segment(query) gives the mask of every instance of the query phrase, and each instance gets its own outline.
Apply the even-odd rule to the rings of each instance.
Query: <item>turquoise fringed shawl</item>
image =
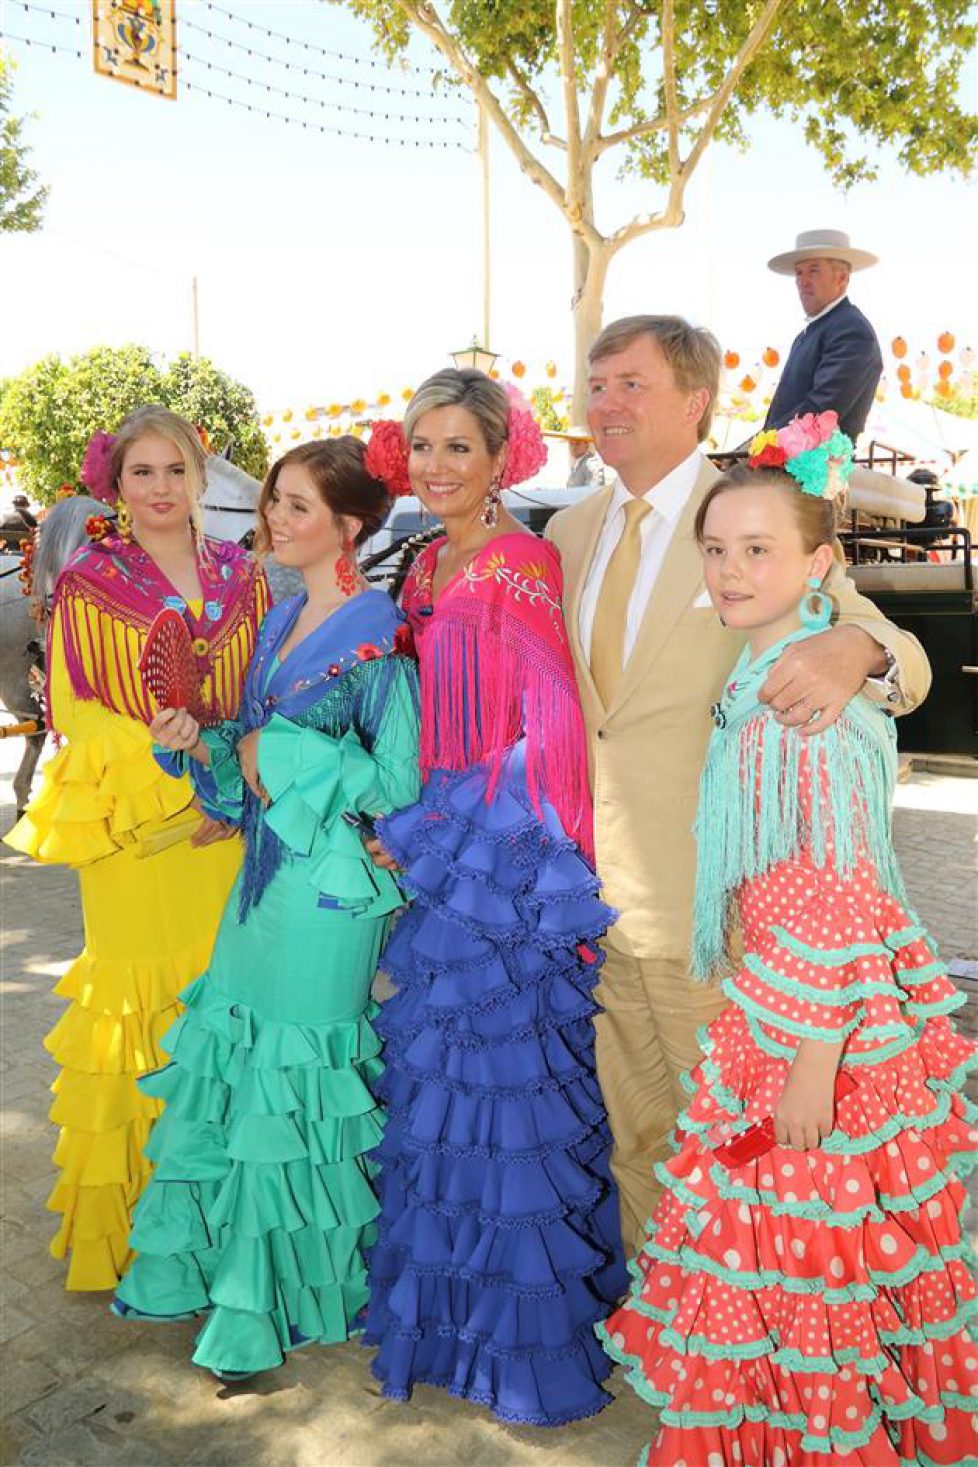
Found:
[[[701,780],[699,804],[694,829],[698,845],[692,962],[692,974],[705,980],[730,965],[729,940],[734,894],[741,883],[804,851],[818,867],[826,865],[831,847],[833,867],[845,878],[863,858],[872,862],[881,885],[899,900],[906,900],[891,841],[890,809],[897,768],[896,738],[892,719],[860,695],[853,699],[833,727],[804,740],[795,729],[781,726],[757,695],[771,668],[786,647],[813,634],[805,629],[789,635],[751,663],[746,647],[714,712],[717,725],[712,735]],[[811,790],[811,814],[803,808],[802,787]]]

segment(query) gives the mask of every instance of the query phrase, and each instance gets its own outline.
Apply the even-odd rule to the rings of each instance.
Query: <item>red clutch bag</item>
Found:
[[[775,1143],[774,1118],[770,1116],[761,1121],[754,1123],[747,1130],[712,1151],[712,1157],[730,1169],[740,1166],[757,1159],[772,1149]],[[836,1076],[835,1093],[836,1103],[858,1088],[858,1083],[848,1071],[840,1070]]]
[[[202,725],[209,720],[202,701],[190,634],[183,617],[174,609],[168,607],[160,611],[150,627],[144,649],[138,665],[144,688],[161,709],[184,708]]]

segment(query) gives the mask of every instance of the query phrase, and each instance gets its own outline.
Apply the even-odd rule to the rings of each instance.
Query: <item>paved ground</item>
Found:
[[[298,1353],[282,1370],[253,1384],[225,1387],[189,1364],[193,1324],[154,1326],[123,1324],[109,1315],[104,1295],[65,1295],[62,1285],[63,1266],[46,1252],[55,1224],[43,1207],[53,1174],[50,1157],[54,1132],[46,1119],[53,1068],[39,1042],[62,1008],[49,989],[82,944],[74,877],[60,870],[38,868],[8,851],[2,861],[4,950],[0,999],[0,1095],[5,1156],[0,1212],[0,1331],[5,1359],[0,1396],[3,1421],[0,1464],[49,1467],[357,1467],[629,1467],[649,1433],[649,1411],[618,1381],[619,1398],[600,1417],[556,1432],[506,1429],[483,1412],[421,1387],[409,1406],[384,1402],[371,1381],[365,1352],[355,1345]],[[978,782],[921,773],[900,787],[895,830],[909,889],[947,960],[961,960],[961,981],[972,995],[966,1021],[978,1037],[978,931],[975,849]],[[0,796],[6,799],[2,829],[11,823],[9,777],[14,750],[0,743]]]

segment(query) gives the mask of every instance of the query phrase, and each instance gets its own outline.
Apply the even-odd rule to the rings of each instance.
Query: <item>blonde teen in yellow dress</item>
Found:
[[[194,810],[189,780],[172,778],[155,759],[147,725],[157,709],[143,687],[137,666],[152,620],[165,605],[180,611],[188,624],[204,705],[217,721],[234,717],[267,597],[266,583],[249,555],[230,544],[205,540],[197,527],[206,460],[194,427],[161,408],[145,408],[123,424],[107,462],[107,488],[118,493],[118,531],[75,552],[56,586],[48,650],[48,719],[64,743],[45,769],[42,788],[6,842],[42,862],[72,865],[79,874],[86,946],[54,990],[70,1004],[44,1042],[59,1066],[50,1118],[61,1128],[54,1158],[60,1172],[47,1206],[63,1216],[51,1253],[69,1257],[67,1288],[78,1290],[113,1289],[127,1266],[130,1211],[150,1176],[143,1148],[161,1104],[137,1090],[136,1077],[164,1062],[159,1040],[179,1012],[179,993],[206,967],[220,915],[240,863],[240,840]]]

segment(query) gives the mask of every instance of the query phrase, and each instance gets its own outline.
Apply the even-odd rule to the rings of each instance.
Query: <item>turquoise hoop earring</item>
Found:
[[[799,615],[802,626],[812,632],[824,630],[830,624],[832,609],[831,599],[821,591],[819,578],[812,576],[807,579],[808,589],[802,598],[799,607]]]

